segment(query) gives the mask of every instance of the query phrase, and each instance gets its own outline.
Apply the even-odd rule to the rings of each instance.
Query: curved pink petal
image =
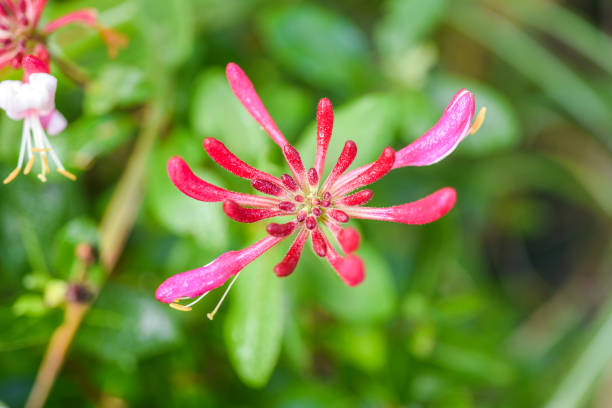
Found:
[[[279,277],[284,277],[290,275],[294,271],[296,267],[302,252],[305,242],[309,234],[306,229],[302,229],[297,236],[295,240],[288,251],[288,252],[281,262],[275,266],[274,273]]]
[[[208,202],[220,202],[226,200],[232,200],[239,204],[258,207],[270,208],[278,205],[280,201],[273,198],[263,197],[229,191],[211,184],[201,179],[194,174],[184,160],[177,155],[169,159],[167,166],[167,170],[170,178],[174,185],[183,193],[197,200]]]
[[[283,238],[268,236],[253,245],[242,250],[226,252],[205,266],[175,275],[169,278],[158,287],[155,295],[157,300],[164,303],[171,303],[182,297],[194,298],[201,295],[224,284],[230,277],[238,273],[251,262],[282,240]]]
[[[328,242],[328,248],[326,256],[331,265],[343,281],[349,286],[355,286],[361,283],[365,276],[365,268],[362,260],[357,255],[350,254],[343,258],[337,252]]]
[[[396,206],[384,208],[364,207],[351,207],[343,209],[351,217],[395,222],[407,224],[418,225],[429,223],[434,221],[446,215],[452,208],[456,201],[456,191],[452,188],[447,187],[439,190],[424,198],[417,201]]]
[[[333,169],[321,188],[321,191],[326,191],[328,187],[334,185],[336,181],[342,174],[353,162],[356,156],[357,152],[357,147],[354,141],[350,140],[347,140]]]
[[[314,168],[320,178],[323,174],[326,155],[331,137],[332,134],[334,117],[332,104],[329,99],[324,98],[319,101],[317,112],[317,140],[315,162]]]
[[[325,224],[335,237],[339,244],[341,249],[346,253],[350,253],[355,251],[359,248],[361,239],[359,232],[355,229],[351,227],[343,228],[337,223],[329,219],[325,221]]]
[[[41,124],[48,134],[52,136],[58,134],[65,129],[67,125],[67,120],[58,110],[54,110],[46,115],[40,117]]]
[[[46,24],[43,29],[43,34],[49,34],[60,28],[72,23],[78,22],[84,24],[88,26],[94,26],[97,22],[98,14],[96,9],[92,8],[87,8],[89,9],[84,9],[75,11],[67,14],[52,21]]]
[[[439,120],[432,128],[416,140],[396,153],[396,159],[393,168],[397,168],[407,166],[424,166],[433,164],[443,159],[450,154],[467,135],[470,129],[475,109],[475,99],[471,92],[463,88],[455,95]]]
[[[263,128],[277,145],[282,147],[289,143],[282,134],[274,121],[269,114],[255,90],[253,85],[242,69],[236,63],[229,63],[226,67],[226,75],[230,85],[235,95],[251,115]]]

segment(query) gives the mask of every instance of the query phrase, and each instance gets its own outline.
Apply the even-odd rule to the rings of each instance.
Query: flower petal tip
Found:
[[[365,276],[365,270],[363,262],[358,256],[352,255],[347,255],[343,260],[339,268],[338,273],[341,278],[347,285],[352,287],[360,284],[364,280]]]

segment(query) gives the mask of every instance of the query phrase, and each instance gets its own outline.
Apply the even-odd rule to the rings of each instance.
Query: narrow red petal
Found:
[[[274,267],[274,272],[277,276],[282,277],[290,275],[294,271],[296,267],[300,257],[306,240],[308,236],[308,232],[306,230],[302,229],[291,246],[288,252],[281,262]]]
[[[164,303],[171,303],[180,298],[185,297],[193,298],[201,295],[224,284],[230,277],[241,271],[244,267],[282,240],[282,238],[267,236],[253,245],[242,250],[236,251],[231,251],[223,254],[208,264],[202,267],[175,275],[169,278],[158,287],[155,295],[157,300]]]
[[[280,210],[268,208],[261,209],[247,208],[241,206],[235,202],[230,200],[225,200],[223,203],[223,211],[232,220],[243,223],[253,223],[265,219],[281,215],[284,213]]]
[[[229,63],[226,68],[226,75],[230,85],[235,95],[251,115],[264,129],[276,144],[282,148],[288,143],[267,111],[255,90],[253,85],[242,69],[236,63]]]
[[[294,179],[289,175],[284,173],[281,177],[282,183],[290,190],[295,192],[298,188],[298,186]]]
[[[282,184],[281,180],[269,174],[252,167],[238,158],[221,142],[216,139],[210,137],[204,138],[203,146],[208,155],[219,165],[231,173],[239,177],[251,180],[257,179],[261,179],[278,185]]]
[[[332,220],[327,219],[325,224],[335,237],[339,244],[341,249],[346,253],[350,253],[355,251],[359,248],[361,239],[359,234],[357,230],[351,227],[343,228],[337,223]]]
[[[263,179],[254,179],[251,184],[254,189],[263,193],[275,196],[284,196],[284,190],[275,184]]]
[[[359,207],[352,207],[344,209],[348,215],[355,218],[370,219],[395,222],[416,225],[426,224],[434,221],[446,215],[452,208],[456,201],[456,191],[452,188],[447,187],[441,189],[422,199],[417,201],[387,208]]]
[[[433,164],[441,160],[450,154],[467,135],[470,129],[475,109],[475,100],[473,95],[467,89],[462,89],[455,95],[439,120],[431,129],[409,145],[397,152],[394,168],[409,166],[423,166]]]
[[[389,172],[393,168],[393,164],[395,160],[395,153],[393,149],[387,146],[383,151],[377,160],[366,169],[352,179],[345,180],[342,184],[339,182],[331,186],[332,195],[341,196],[349,192],[359,188],[373,183],[377,181]]]
[[[67,14],[46,24],[43,29],[43,34],[49,34],[62,27],[69,24],[77,22],[90,26],[94,26],[97,22],[98,15],[97,10],[93,8],[89,8],[75,11]]]
[[[271,207],[275,206],[280,202],[277,199],[233,192],[213,185],[197,177],[182,158],[176,156],[169,159],[167,169],[170,179],[177,188],[185,194],[197,200],[208,202],[220,202],[226,200],[232,200],[239,204],[260,207]]]
[[[307,175],[308,181],[311,186],[315,186],[318,184],[319,178],[317,171],[313,168],[310,168],[307,173]]]
[[[353,162],[356,156],[357,152],[357,147],[354,141],[348,140],[345,144],[337,162],[332,171],[323,185],[321,191],[325,191],[328,187],[333,185],[338,178]]]
[[[325,257],[327,252],[327,247],[326,240],[323,235],[321,231],[317,228],[311,231],[311,238],[314,252],[321,257]]]
[[[336,200],[336,205],[341,206],[357,206],[362,205],[366,203],[371,199],[373,195],[373,190],[365,189],[358,192],[348,196],[344,197],[337,201]]]
[[[289,235],[294,231],[298,224],[298,221],[290,221],[290,222],[282,224],[275,223],[271,223],[266,226],[267,231],[271,236],[280,237],[285,237]]]
[[[332,105],[329,99],[324,98],[319,101],[317,112],[317,147],[314,167],[319,176],[323,174],[325,163],[325,159],[332,133],[334,117]]]
[[[306,174],[302,159],[299,153],[294,147],[287,143],[283,148],[283,153],[289,167],[298,185],[304,190],[306,186]]]

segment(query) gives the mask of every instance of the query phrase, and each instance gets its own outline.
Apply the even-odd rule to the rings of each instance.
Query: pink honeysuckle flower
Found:
[[[66,125],[66,121],[62,114],[56,110],[54,101],[57,83],[57,79],[49,73],[49,65],[32,55],[27,55],[23,58],[24,76],[24,81],[8,80],[0,82],[0,109],[4,110],[9,118],[24,121],[19,157],[17,167],[4,179],[3,183],[7,184],[17,177],[21,170],[27,152],[28,160],[23,173],[27,174],[31,171],[37,153],[41,161],[41,171],[38,176],[41,181],[46,182],[46,176],[50,171],[47,156],[49,154],[59,173],[72,180],[77,178],[64,168],[48,139],[47,134],[54,135],[62,131]]]
[[[205,266],[172,276],[158,287],[155,297],[161,302],[168,303],[176,309],[185,311],[207,294],[235,275],[221,301],[243,268],[255,259],[284,239],[296,236],[287,254],[273,270],[277,276],[289,276],[296,267],[304,246],[309,237],[314,251],[319,256],[327,259],[340,278],[349,286],[357,285],[364,280],[364,263],[355,253],[360,243],[360,235],[354,228],[342,226],[352,218],[380,220],[416,225],[433,222],[448,213],[456,202],[456,193],[453,188],[445,187],[418,201],[385,208],[363,207],[373,196],[372,190],[363,188],[377,181],[393,169],[406,166],[422,166],[435,163],[449,155],[467,135],[476,131],[484,121],[484,108],[474,120],[475,101],[472,94],[464,89],[456,94],[438,122],[427,132],[415,141],[397,152],[390,147],[385,148],[376,161],[346,173],[356,156],[358,147],[352,140],[347,140],[338,160],[325,181],[321,179],[333,125],[333,112],[331,102],[325,98],[320,100],[317,111],[317,137],[315,162],[312,168],[306,169],[298,152],[284,137],[268,113],[249,79],[239,66],[231,62],[226,69],[226,74],[233,92],[247,110],[281,149],[291,173],[277,177],[251,167],[231,153],[222,142],[210,137],[203,141],[204,150],[219,165],[236,176],[250,180],[253,188],[267,196],[238,193],[215,186],[197,177],[181,157],[171,157],[167,166],[170,179],[181,192],[195,199],[206,202],[222,202],[225,215],[238,222],[248,223],[279,216],[290,216],[290,221],[283,223],[269,223],[266,228],[268,236],[243,250],[227,252]],[[344,255],[339,254],[324,230],[330,231]],[[178,300],[200,297],[187,305],[178,304]],[[211,320],[219,305],[208,315]]]
[[[98,22],[97,11],[91,8],[74,11],[48,23],[38,31],[38,24],[47,0],[0,0],[0,68],[11,64],[16,70],[21,66],[22,58],[27,54],[32,53],[45,62],[48,62],[48,54],[45,44],[45,37],[58,29],[72,23],[79,23],[98,30],[106,44],[111,57],[116,55],[118,49],[126,45],[126,40],[124,36],[112,30],[105,27]]]

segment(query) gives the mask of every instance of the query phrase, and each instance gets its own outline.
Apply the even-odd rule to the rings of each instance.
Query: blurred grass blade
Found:
[[[544,407],[551,408],[568,408],[580,406],[580,403],[584,401],[587,394],[598,377],[607,366],[612,356],[612,347],[610,347],[610,342],[612,338],[612,300],[607,305],[603,307],[601,317],[595,324],[596,329],[594,334],[573,366],[569,370],[566,377],[560,382],[556,391],[548,402]]]
[[[542,88],[556,103],[562,107],[579,123],[600,137],[604,141],[608,148],[612,149],[612,141],[609,137],[609,131],[612,127],[612,122],[610,118],[610,108],[578,74],[574,72],[562,61],[542,46],[538,42],[509,22],[493,13],[466,6],[462,2],[463,7],[454,7],[447,16],[453,27],[480,42],[523,75]]]
[[[561,40],[578,51],[612,75],[612,38],[604,32],[599,30],[584,19],[568,9],[554,2],[534,1],[524,1],[503,2],[504,9],[514,17],[536,28]]]

